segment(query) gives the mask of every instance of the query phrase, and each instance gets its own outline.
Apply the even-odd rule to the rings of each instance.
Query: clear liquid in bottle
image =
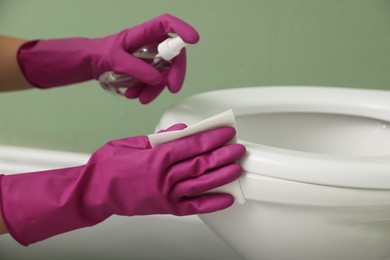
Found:
[[[171,64],[171,60],[180,53],[181,48],[183,48],[186,44],[182,41],[180,37],[170,38],[159,44],[153,44],[144,46],[139,49],[132,54],[135,57],[141,59],[147,63],[154,67],[161,72],[169,69]],[[107,91],[115,95],[123,96],[126,90],[129,88],[145,84],[136,79],[125,75],[117,74],[112,71],[108,71],[99,76],[98,80],[102,88]]]

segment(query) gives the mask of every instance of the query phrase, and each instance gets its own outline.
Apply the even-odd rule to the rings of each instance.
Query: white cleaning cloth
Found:
[[[226,126],[230,126],[236,128],[235,119],[232,109],[222,113],[208,118],[197,123],[182,130],[173,131],[154,134],[148,136],[150,142],[153,147],[157,146],[161,144],[192,135],[196,133],[213,129],[219,127]],[[235,197],[235,202],[239,204],[245,204],[245,199],[241,190],[239,180],[230,183],[212,190],[209,192],[222,192],[229,193]],[[230,143],[235,143],[238,141],[234,138]]]

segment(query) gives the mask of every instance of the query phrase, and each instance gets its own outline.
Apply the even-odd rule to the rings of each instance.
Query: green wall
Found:
[[[32,90],[0,94],[0,144],[17,145],[83,152],[91,152],[109,140],[152,132],[162,113],[180,99],[201,92],[218,89],[251,86],[282,85],[313,85],[384,89],[390,87],[390,4],[388,0],[198,0],[109,0],[0,0],[0,33],[32,39],[79,36],[96,37],[108,35],[150,19],[162,13],[168,12],[189,22],[199,31],[201,38],[200,44],[188,48],[188,67],[187,78],[183,89],[179,94],[171,95],[166,90],[160,98],[147,106],[141,105],[137,102],[109,95],[102,90],[95,81],[51,90]]]

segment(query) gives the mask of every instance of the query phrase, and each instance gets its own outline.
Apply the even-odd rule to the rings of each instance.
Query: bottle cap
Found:
[[[169,38],[164,41],[158,45],[158,52],[163,59],[169,61],[173,59],[175,57],[180,53],[181,49],[187,45],[178,35],[177,37],[173,38]]]

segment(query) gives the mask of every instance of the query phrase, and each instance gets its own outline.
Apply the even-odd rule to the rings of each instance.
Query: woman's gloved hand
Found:
[[[85,166],[13,175],[0,175],[1,194],[0,199],[3,219],[8,231],[19,243],[26,245],[72,230],[97,224],[114,214],[127,216],[157,214],[189,215],[207,213],[227,208],[233,204],[234,199],[230,194],[220,193],[203,193],[236,180],[242,173],[242,167],[235,162],[245,154],[245,147],[239,144],[227,144],[235,135],[235,130],[230,127],[223,127],[203,132],[152,148],[146,136],[131,137],[109,142],[94,153]],[[176,130],[184,127],[181,124],[167,130]]]
[[[146,104],[155,99],[167,85],[172,94],[178,92],[181,88],[184,81],[186,69],[186,53],[184,48],[179,55],[173,59],[170,69],[162,73],[143,61],[131,55],[135,51],[144,45],[157,44],[169,37],[168,33],[176,33],[186,42],[192,44],[199,40],[199,35],[193,27],[178,18],[168,14],[164,14],[144,23],[103,38],[92,39],[84,38],[71,38],[47,40],[39,40],[27,42],[20,47],[18,53],[18,62],[24,76],[33,85],[40,88],[46,88],[71,84],[98,78],[105,72],[110,71],[132,77],[146,84],[139,92],[128,91],[124,94],[129,98],[139,98],[141,103]]]

